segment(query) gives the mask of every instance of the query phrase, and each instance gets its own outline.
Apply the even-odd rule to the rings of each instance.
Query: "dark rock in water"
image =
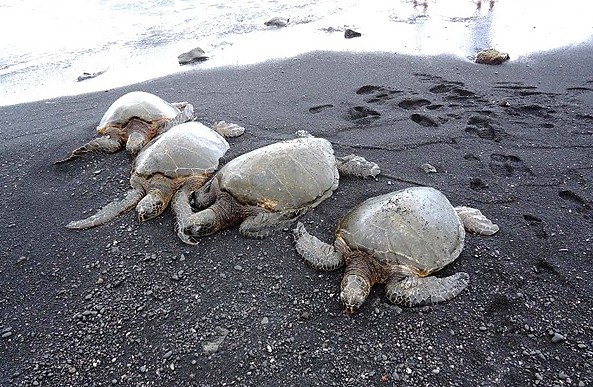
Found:
[[[484,64],[494,65],[498,65],[510,59],[509,53],[503,53],[491,48],[492,49],[487,49],[480,52],[476,55],[475,63]]]
[[[104,70],[102,71],[97,72],[93,73],[83,72],[83,74],[79,76],[78,76],[77,80],[78,82],[93,78],[98,76],[104,73],[106,71]]]
[[[282,27],[286,27],[289,22],[289,18],[275,17],[264,23],[267,26]]]
[[[209,57],[205,55],[205,52],[199,47],[197,47],[186,53],[180,54],[178,57],[179,64],[182,65],[191,63],[196,62],[200,62],[205,61],[209,59]]]
[[[356,37],[360,37],[361,35],[362,34],[351,29],[346,29],[344,35],[345,38],[348,39],[354,38]]]

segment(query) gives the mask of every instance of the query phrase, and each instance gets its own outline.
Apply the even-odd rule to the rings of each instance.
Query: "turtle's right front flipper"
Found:
[[[304,226],[301,222],[298,222],[296,227],[293,231],[295,242],[295,246],[298,253],[315,269],[330,271],[339,268],[344,262],[343,256],[331,245],[321,241],[316,237],[308,233]]]
[[[73,151],[70,156],[64,159],[54,162],[54,164],[60,164],[74,159],[86,153],[93,152],[112,153],[116,152],[120,149],[122,145],[119,140],[114,139],[108,136],[104,136],[93,139],[87,143]]]
[[[144,190],[138,189],[134,189],[129,191],[128,191],[125,198],[121,200],[116,200],[109,203],[98,211],[97,213],[85,219],[71,222],[65,227],[73,229],[85,229],[95,227],[107,223],[119,215],[128,211],[135,207],[145,194]]]

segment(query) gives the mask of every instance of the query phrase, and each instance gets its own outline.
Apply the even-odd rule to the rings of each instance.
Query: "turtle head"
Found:
[[[139,153],[142,149],[146,142],[146,138],[145,134],[138,132],[131,132],[128,137],[126,144],[126,149],[131,155],[135,155]]]
[[[367,278],[359,273],[348,273],[348,270],[342,279],[340,298],[345,307],[345,313],[352,314],[356,313],[368,296],[370,292],[370,284]]]
[[[183,233],[191,238],[198,237],[202,237],[210,235],[214,233],[218,230],[216,214],[212,209],[208,208],[198,212],[190,216],[188,220],[186,221],[183,229]]]
[[[137,204],[136,209],[138,216],[139,220],[142,222],[146,221],[155,217],[162,213],[168,203],[163,199],[162,195],[159,195],[156,191],[151,191]]]

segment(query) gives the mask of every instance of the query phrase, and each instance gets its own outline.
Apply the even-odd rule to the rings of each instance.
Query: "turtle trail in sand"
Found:
[[[162,213],[169,203],[174,193],[182,186],[194,190],[198,189],[217,169],[219,165],[219,160],[229,148],[229,144],[220,134],[198,122],[189,122],[175,126],[151,142],[138,154],[133,163],[130,184],[132,189],[128,191],[124,199],[113,201],[88,218],[71,222],[67,226],[68,228],[79,229],[89,228],[106,223],[123,213],[135,207],[140,221],[148,220]]]
[[[86,153],[93,152],[114,153],[121,149],[124,144],[129,153],[134,156],[152,139],[164,133],[175,125],[193,120],[194,116],[193,106],[187,102],[170,103],[153,94],[140,91],[135,91],[126,94],[117,99],[104,114],[97,128],[99,136],[73,151],[70,156],[54,163],[60,164],[74,159]],[[242,135],[244,128],[222,121],[213,125],[212,129],[225,137],[234,137]]]
[[[274,231],[288,225],[298,217],[316,206],[331,195],[338,186],[340,173],[364,177],[375,176],[380,173],[379,166],[360,157],[352,155],[336,159],[330,142],[322,138],[306,137],[275,143],[242,155],[232,160],[219,170],[210,181],[193,194],[187,188],[178,191],[172,205],[178,219],[177,232],[179,237],[188,244],[196,244],[199,237],[210,235],[230,226],[240,223],[239,230],[243,236],[254,238],[262,238]],[[190,201],[192,195],[194,206],[201,211],[194,213]]]
[[[296,250],[310,265],[319,270],[334,270],[342,266],[346,266],[341,285],[340,298],[348,313],[355,313],[367,298],[373,285],[377,283],[386,283],[386,297],[393,303],[408,306],[416,306],[449,300],[461,292],[469,283],[469,274],[461,272],[442,278],[428,275],[441,269],[456,259],[464,247],[465,229],[476,234],[494,235],[500,229],[477,210],[469,207],[453,207],[445,196],[437,189],[426,187],[412,187],[368,199],[351,210],[340,220],[333,246],[322,241],[308,233],[303,224],[299,222],[294,232]]]

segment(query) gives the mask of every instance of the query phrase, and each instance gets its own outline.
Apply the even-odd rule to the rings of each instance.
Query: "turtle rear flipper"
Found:
[[[122,145],[118,139],[114,139],[108,136],[103,136],[91,140],[87,143],[73,151],[70,156],[64,159],[54,162],[54,164],[60,164],[74,159],[86,153],[92,152],[113,153],[117,152],[121,147]]]
[[[224,121],[218,121],[212,125],[212,129],[218,133],[225,138],[229,138],[241,136],[245,132],[245,128],[233,123],[228,123]]]
[[[299,217],[306,213],[310,209],[307,207],[294,209],[277,212],[268,212],[264,210],[263,211],[258,209],[256,214],[246,217],[239,227],[239,232],[245,237],[260,239],[268,236],[278,230],[289,226]]]
[[[85,219],[70,222],[66,227],[73,229],[83,229],[95,227],[106,223],[113,219],[119,215],[128,211],[135,207],[145,194],[143,190],[139,189],[134,189],[128,191],[124,199],[112,201],[102,208],[95,214]]]
[[[334,270],[342,266],[344,262],[343,256],[335,250],[334,246],[321,241],[316,237],[308,233],[304,226],[301,222],[298,222],[296,227],[293,231],[295,242],[295,246],[297,251],[312,267],[316,269],[329,271]]]
[[[490,220],[483,215],[480,210],[474,208],[462,206],[457,206],[455,209],[461,220],[466,230],[473,233],[483,235],[492,235],[499,231],[499,227]]]
[[[418,306],[436,303],[449,300],[458,295],[462,290],[466,288],[469,282],[469,275],[463,272],[459,272],[451,276],[440,278],[432,276],[420,277],[413,275],[403,277],[397,276],[392,277],[386,284],[386,295],[389,300],[396,304],[410,306]]]
[[[380,168],[376,163],[368,161],[362,157],[352,154],[350,155],[336,158],[337,166],[340,174],[347,175],[351,175],[364,178],[369,177],[374,177],[380,174]]]

